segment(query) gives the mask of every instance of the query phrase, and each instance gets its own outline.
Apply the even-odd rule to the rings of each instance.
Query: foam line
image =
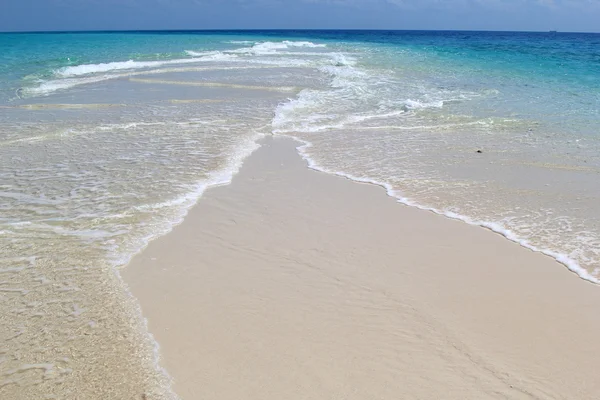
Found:
[[[307,163],[309,168],[321,172],[339,176],[357,182],[371,184],[384,188],[388,196],[395,198],[399,203],[426,211],[432,212],[439,215],[464,222],[470,225],[481,227],[489,230],[500,235],[509,240],[516,243],[525,248],[545,255],[551,257],[577,275],[581,278],[595,284],[600,284],[600,279],[596,278],[583,268],[574,260],[567,255],[548,249],[538,247],[533,245],[527,240],[519,237],[510,230],[495,222],[474,220],[470,217],[452,212],[444,211],[431,207],[419,204],[404,196],[387,183],[379,181],[366,177],[359,177],[339,171],[330,170],[321,166],[313,159],[308,155],[308,149],[313,146],[312,143],[292,135],[284,135],[302,143],[297,149],[298,153]]]

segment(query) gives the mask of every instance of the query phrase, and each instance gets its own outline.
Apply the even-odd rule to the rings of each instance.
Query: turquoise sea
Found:
[[[169,231],[210,185],[226,184],[264,135],[286,135],[306,143],[298,150],[312,168],[385,187],[398,201],[491,229],[524,246],[549,255],[586,280],[600,283],[600,34],[562,33],[385,31],[275,31],[181,32],[0,33],[0,289],[1,339],[10,345],[0,354],[0,393],[22,387],[21,394],[32,396],[41,383],[47,391],[64,390],[85,371],[83,360],[99,357],[93,346],[129,351],[135,358],[119,360],[121,370],[144,369],[142,387],[158,381],[167,389],[168,377],[156,368],[151,339],[139,349],[133,335],[116,346],[112,340],[133,325],[143,331],[134,300],[129,298],[115,271],[154,238]],[[95,372],[98,376],[113,376],[115,365]],[[97,332],[74,338],[73,332]]]

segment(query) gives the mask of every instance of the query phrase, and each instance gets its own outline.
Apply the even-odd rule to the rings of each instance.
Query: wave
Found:
[[[277,50],[309,48],[323,48],[327,45],[304,41],[261,42],[245,41],[233,41],[230,43],[245,44],[252,44],[252,46],[226,51],[204,51],[184,50],[190,58],[184,58],[165,60],[143,61],[130,60],[91,64],[84,64],[65,67],[52,71],[56,79],[38,81],[38,86],[33,87],[28,86],[18,90],[18,95],[22,92],[28,96],[43,95],[77,86],[135,75],[137,70],[143,70],[143,73],[159,73],[156,68],[173,65],[192,64],[199,64],[207,62],[239,62],[263,65],[271,65],[285,67],[304,67],[312,64],[308,60],[297,58],[276,59],[259,57],[251,58],[241,56],[287,55],[306,56],[328,55],[325,53],[281,52]]]
[[[304,89],[297,96],[278,106],[273,121],[273,132],[282,134],[297,132],[312,133],[355,126],[359,123],[371,120],[412,116],[420,110],[433,109],[441,109],[448,103],[464,101],[478,95],[467,91],[453,92],[439,91],[432,87],[419,87],[419,92],[410,94],[413,98],[401,98],[402,93],[393,88],[399,86],[400,90],[404,85],[390,77],[385,71],[367,70],[359,66],[356,58],[346,53],[323,53],[329,56],[328,62],[317,69],[330,76],[329,88],[324,90]],[[401,126],[397,129],[417,129],[410,126]],[[376,129],[372,126],[365,126],[364,129]]]
[[[294,139],[301,143],[297,148],[298,153],[307,163],[309,168],[317,171],[339,176],[356,182],[372,184],[384,188],[388,196],[395,198],[399,203],[443,216],[448,218],[462,221],[470,225],[481,227],[501,235],[507,239],[518,244],[523,247],[550,257],[566,267],[581,278],[592,283],[600,284],[600,279],[590,274],[587,270],[580,266],[578,262],[567,255],[547,248],[543,248],[533,245],[526,239],[520,237],[510,230],[501,224],[495,222],[476,220],[464,215],[449,211],[445,211],[419,204],[404,196],[397,190],[393,188],[390,184],[367,177],[349,174],[342,171],[328,169],[318,164],[308,153],[308,149],[314,145],[310,142],[292,135],[284,135]]]
[[[199,63],[207,61],[226,61],[237,58],[234,54],[226,54],[222,52],[200,52],[186,51],[186,53],[195,58],[189,58],[153,61],[136,61],[132,60],[106,63],[92,64],[84,64],[75,66],[65,67],[55,71],[54,74],[59,77],[68,78],[115,71],[154,68],[166,65],[184,64],[193,63]]]
[[[237,55],[219,51],[209,52],[197,52],[186,50],[187,54],[194,57],[202,57],[199,59],[193,59],[199,62],[202,61],[232,61],[237,59]]]
[[[247,45],[251,45],[257,42],[253,41],[245,40],[230,40],[232,41],[227,41],[224,43],[237,44]]]
[[[374,77],[356,66],[356,59],[348,55],[340,53],[330,53],[327,65],[322,66],[318,69],[331,77],[329,90],[303,89],[297,97],[279,105],[276,110],[272,123],[273,133],[304,132],[317,132],[335,129],[341,129],[347,125],[373,118],[377,118],[378,114],[372,115],[365,115],[363,111],[368,109],[364,102],[369,101],[373,96],[370,79]]]
[[[22,88],[23,94],[31,96],[42,95],[46,95],[59,90],[62,90],[81,85],[88,84],[121,77],[122,75],[106,75],[102,76],[96,76],[84,78],[76,78],[52,80],[40,83],[37,87]]]
[[[292,48],[323,48],[328,47],[324,44],[317,44],[312,42],[302,41],[289,41],[275,42],[268,41],[264,42],[259,42],[254,44],[250,47],[246,47],[238,49],[232,50],[229,52],[236,53],[256,55],[276,54],[280,50],[288,50]]]
[[[324,48],[328,46],[325,44],[316,44],[312,42],[306,41],[283,41],[282,43],[290,47],[299,47],[320,48]]]
[[[96,73],[140,68],[146,68],[163,65],[159,62],[141,62],[130,60],[129,61],[94,64],[86,64],[75,66],[65,67],[55,72],[55,75],[63,77],[72,77]]]
[[[246,40],[231,40],[224,43],[247,45],[261,44],[279,46],[280,48],[295,47],[321,48],[327,47],[327,44],[318,44],[308,41],[289,41],[287,40],[279,42],[261,42]]]
[[[109,80],[123,78],[140,75],[146,75],[159,74],[173,72],[190,72],[205,71],[217,69],[221,70],[265,68],[261,66],[229,66],[227,67],[198,67],[166,68],[150,70],[136,71],[129,71],[121,73],[116,73],[99,75],[85,76],[74,78],[68,78],[58,79],[41,82],[38,86],[32,87],[27,87],[20,89],[20,92],[27,96],[47,95],[56,91],[67,89],[77,86],[89,84]]]

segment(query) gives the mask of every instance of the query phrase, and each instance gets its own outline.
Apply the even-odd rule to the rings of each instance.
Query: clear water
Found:
[[[209,185],[226,183],[264,135],[289,135],[308,143],[300,150],[314,168],[381,185],[401,201],[492,229],[523,245],[550,254],[585,279],[598,283],[600,272],[600,34],[447,32],[257,31],[251,32],[191,32],[0,34],[0,311],[1,319],[0,390],[12,398],[32,398],[43,392],[64,395],[71,389],[110,393],[105,398],[135,398],[141,388],[156,397],[169,398],[168,379],[156,368],[151,339],[133,334],[145,330],[133,303],[113,269],[124,264],[151,239],[169,231]],[[81,384],[96,376],[94,384]]]

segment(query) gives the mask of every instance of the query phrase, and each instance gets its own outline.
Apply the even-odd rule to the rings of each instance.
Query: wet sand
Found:
[[[160,344],[161,363],[174,379],[174,389],[182,399],[391,399],[596,399],[600,390],[600,319],[597,310],[600,300],[600,288],[580,279],[552,259],[523,248],[487,230],[399,204],[380,188],[309,170],[294,148],[299,144],[288,139],[270,139],[247,160],[231,185],[209,189],[183,222],[170,233],[154,241],[121,272],[141,306],[151,332]]]

